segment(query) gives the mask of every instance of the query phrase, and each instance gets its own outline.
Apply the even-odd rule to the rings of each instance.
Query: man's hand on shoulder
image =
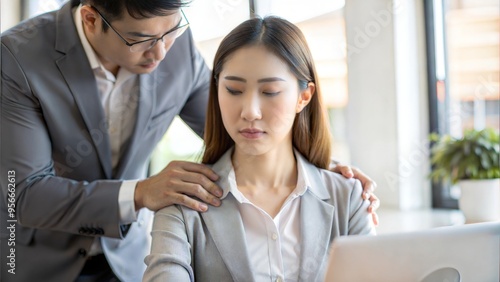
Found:
[[[222,196],[222,189],[217,186],[214,182],[219,178],[210,168],[202,164],[182,161],[172,161],[159,173],[144,180],[137,183],[134,198],[136,210],[145,207],[153,211],[175,204],[179,204],[204,213],[208,208],[207,204],[218,206],[222,203],[219,198]]]
[[[370,177],[357,168],[352,167],[338,163],[331,169],[331,170],[342,175],[347,178],[353,178],[358,179],[361,183],[363,187],[363,194],[361,195],[364,200],[370,200],[370,205],[368,208],[368,212],[372,214],[372,219],[375,226],[379,225],[379,220],[376,211],[380,205],[380,201],[374,193],[375,188],[376,190],[377,184]]]

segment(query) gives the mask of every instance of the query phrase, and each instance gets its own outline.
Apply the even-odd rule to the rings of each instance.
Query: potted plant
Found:
[[[459,184],[461,195],[459,201],[459,207],[464,214],[468,223],[475,222],[500,220],[500,141],[499,134],[490,128],[480,130],[466,130],[462,138],[454,138],[448,135],[440,136],[436,134],[431,134],[430,139],[432,143],[431,150],[431,163],[433,166],[433,170],[429,177],[436,181],[448,182],[452,184]]]

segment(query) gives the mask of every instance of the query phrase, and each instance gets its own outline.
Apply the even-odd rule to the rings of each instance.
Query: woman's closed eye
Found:
[[[235,89],[232,89],[226,86],[226,90],[231,94],[233,95],[237,95],[242,93],[243,92]]]
[[[281,93],[281,91],[271,92],[273,91],[263,91],[262,93],[265,95],[270,97],[275,96]]]
[[[238,95],[243,93],[243,91],[231,88],[227,86],[225,87],[229,94],[230,93],[232,95]],[[271,97],[275,96],[281,93],[281,91],[262,91],[262,94],[266,96]]]

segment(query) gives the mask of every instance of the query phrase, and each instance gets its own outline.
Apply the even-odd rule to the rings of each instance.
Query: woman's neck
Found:
[[[258,156],[245,154],[236,148],[232,156],[232,161],[239,190],[245,190],[247,193],[254,194],[266,193],[267,191],[285,188],[291,192],[295,187],[297,182],[297,166],[292,147],[291,145],[289,148],[278,148],[274,150]]]
[[[245,154],[236,148],[233,154],[232,159],[238,190],[251,202],[266,212],[272,219],[278,214],[286,200],[295,188],[297,183],[297,167],[296,162],[291,145],[290,147],[282,146],[270,152],[257,156]]]

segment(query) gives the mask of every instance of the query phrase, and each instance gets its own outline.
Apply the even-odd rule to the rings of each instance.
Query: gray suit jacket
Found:
[[[148,266],[143,281],[208,281],[255,281],[251,267],[245,240],[245,233],[241,216],[239,212],[237,201],[229,192],[228,176],[232,168],[230,154],[226,153],[213,167],[220,177],[219,184],[224,191],[224,199],[220,208],[210,207],[206,213],[200,213],[178,205],[165,208],[156,213],[152,233],[152,250],[145,260]],[[363,234],[375,234],[374,228],[371,223],[371,217],[367,210],[369,202],[361,199],[362,188],[359,181],[345,178],[341,175],[320,169],[307,162],[301,155],[296,152],[297,161],[303,164],[311,185],[302,197],[300,207],[301,249],[299,280],[304,281],[323,281],[330,244],[335,237],[344,235]]]
[[[111,153],[105,115],[98,94],[96,82],[75,27],[71,10],[70,2],[59,10],[26,21],[1,35],[1,131],[0,149],[1,220],[3,225],[8,219],[15,220],[15,247],[8,246],[8,239],[11,235],[6,228],[1,228],[1,277],[7,281],[73,281],[82,268],[95,236],[102,236],[103,249],[115,273],[124,281],[140,281],[145,267],[143,259],[150,249],[149,231],[152,213],[144,209],[139,213],[137,222],[132,224],[127,232],[123,232],[119,221],[118,194],[122,180],[145,178],[147,171],[150,154],[177,114],[198,134],[202,136],[208,95],[209,70],[195,47],[189,30],[176,41],[156,71],[139,76],[137,118],[134,131],[123,153],[116,171],[112,171]],[[7,274],[7,256],[11,248],[15,249],[16,275]],[[15,173],[15,193],[8,194],[8,171]],[[9,213],[7,206],[10,197],[15,197],[15,213]]]

